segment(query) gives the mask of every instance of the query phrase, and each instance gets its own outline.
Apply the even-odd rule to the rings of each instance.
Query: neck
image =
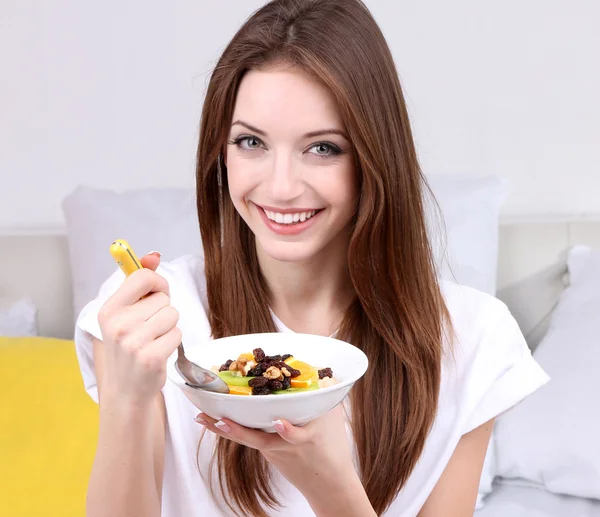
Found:
[[[347,266],[347,258],[349,239],[347,235],[341,235],[340,242],[333,242],[318,254],[303,261],[287,262],[276,260],[269,256],[257,244],[257,254],[261,270],[266,280],[269,291],[271,309],[286,327],[296,332],[330,335],[337,330],[346,309],[354,297],[354,293]]]

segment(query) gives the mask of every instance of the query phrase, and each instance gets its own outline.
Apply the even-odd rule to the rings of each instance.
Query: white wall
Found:
[[[264,3],[259,0],[181,0],[166,2],[155,0],[108,0],[99,4],[72,0],[2,0],[0,8],[0,227],[62,227],[61,199],[80,183],[119,190],[147,186],[192,186],[198,120],[209,71],[223,47],[249,13]],[[427,173],[499,174],[510,179],[514,189],[504,211],[505,215],[600,214],[600,69],[598,65],[600,4],[594,0],[544,0],[489,2],[470,0],[366,0],[392,46],[411,113],[422,166]]]

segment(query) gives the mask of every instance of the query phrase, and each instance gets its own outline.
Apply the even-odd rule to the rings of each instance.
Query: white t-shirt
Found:
[[[518,325],[504,304],[492,296],[448,282],[442,282],[442,288],[452,319],[456,336],[453,355],[444,360],[437,416],[419,461],[402,490],[384,516],[389,517],[415,517],[425,502],[446,466],[461,436],[510,408],[547,382],[548,378],[532,357]],[[198,411],[178,388],[168,380],[163,389],[167,415],[167,426],[162,517],[214,517],[227,515],[213,500],[208,489],[209,463],[215,438],[209,432],[203,440],[199,456],[200,472],[196,465],[196,455],[201,426],[193,420]],[[207,316],[207,301],[203,258],[189,255],[159,266],[158,272],[169,281],[172,305],[181,313],[178,325],[182,332],[183,341],[209,342],[210,332]],[[79,315],[75,335],[76,349],[86,390],[97,402],[97,389],[93,361],[91,335],[103,339],[97,320],[98,311],[105,301],[123,283],[124,275],[118,270],[101,287],[98,297],[86,305]],[[283,496],[279,500],[286,505],[272,516],[304,517],[315,515],[301,493],[275,471],[274,482]],[[275,317],[275,322],[281,332],[291,332]]]

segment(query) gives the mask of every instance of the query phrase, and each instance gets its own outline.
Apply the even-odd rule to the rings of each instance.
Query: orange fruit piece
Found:
[[[300,371],[301,375],[291,379],[291,387],[300,388],[306,388],[311,386],[313,382],[317,382],[319,380],[318,369],[304,362],[296,360],[294,357],[290,357],[285,362],[295,369]]]
[[[311,386],[314,380],[310,379],[300,379],[300,376],[290,380],[290,386],[294,388],[307,388]]]
[[[246,359],[248,361],[254,361],[254,355],[251,353],[244,353],[239,356],[242,357]]]
[[[248,386],[235,386],[229,385],[229,393],[235,395],[251,395],[252,393],[252,388]]]

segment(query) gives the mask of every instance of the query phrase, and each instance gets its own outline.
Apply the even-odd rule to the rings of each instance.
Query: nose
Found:
[[[293,157],[287,153],[276,153],[273,159],[268,180],[268,192],[271,199],[277,202],[284,203],[298,198],[304,192],[304,186],[298,166],[294,162]]]

